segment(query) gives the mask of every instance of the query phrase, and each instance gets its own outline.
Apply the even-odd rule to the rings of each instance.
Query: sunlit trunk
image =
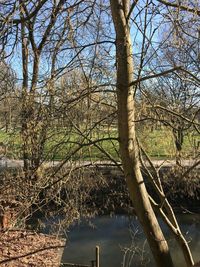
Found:
[[[126,21],[127,6],[129,1],[121,1],[111,0],[112,15],[116,32],[116,46],[117,68],[117,86],[118,108],[118,124],[120,148],[120,152],[125,176],[130,196],[135,208],[136,212],[144,231],[148,241],[157,266],[162,267],[173,267],[173,264],[167,243],[164,237],[153,210],[148,195],[140,169],[139,164],[138,148],[135,131],[135,117],[134,94],[134,88],[131,84],[133,80],[133,66],[131,42],[130,36],[129,27]]]

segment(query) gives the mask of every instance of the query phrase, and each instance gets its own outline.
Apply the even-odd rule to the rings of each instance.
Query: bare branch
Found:
[[[164,0],[156,0],[159,2],[167,6],[178,8],[183,11],[186,11],[191,13],[196,14],[199,16],[200,16],[200,10],[193,8],[192,8],[188,6],[181,5],[176,3],[172,3]]]
[[[130,86],[134,85],[138,83],[146,80],[155,78],[166,75],[175,71],[180,70],[181,70],[181,67],[179,66],[177,66],[173,68],[162,72],[153,74],[148,76],[142,77],[139,78],[130,83]]]
[[[126,19],[127,21],[128,22],[130,18],[131,14],[133,11],[138,2],[138,0],[134,0],[132,5],[131,6],[128,14]]]

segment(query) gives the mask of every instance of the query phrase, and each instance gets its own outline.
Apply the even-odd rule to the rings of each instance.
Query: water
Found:
[[[91,220],[91,223],[85,222],[74,225],[70,230],[68,234],[68,239],[67,246],[64,251],[63,262],[67,262],[89,264],[91,260],[95,260],[95,246],[100,245],[100,267],[127,267],[154,266],[149,249],[141,229],[137,220],[135,217],[130,218],[126,216],[116,216],[114,217],[104,216]],[[185,215],[179,215],[178,217],[182,230],[186,237],[189,243],[194,256],[195,260],[200,260],[200,215]],[[183,260],[182,254],[178,249],[172,237],[167,229],[163,226],[165,235],[168,238],[172,253],[177,267],[185,267]]]

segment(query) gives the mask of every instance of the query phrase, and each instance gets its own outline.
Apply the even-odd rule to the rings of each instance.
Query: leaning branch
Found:
[[[199,86],[200,84],[200,79],[192,73],[189,71],[181,67],[180,70],[184,72],[190,76],[197,82],[198,82]]]
[[[13,24],[18,24],[28,21],[36,15],[42,7],[47,1],[48,0],[41,0],[43,1],[39,1],[38,5],[36,7],[29,15],[25,17],[21,17],[20,19],[15,19],[9,20],[6,22],[11,22]],[[5,21],[1,19],[0,22],[4,22]]]
[[[157,73],[143,77],[141,77],[133,81],[130,85],[131,86],[143,81],[150,79],[156,78],[167,75],[168,74],[176,71],[180,71],[184,72],[190,76],[196,81],[199,83],[200,83],[200,79],[189,71],[180,66],[176,66],[172,68],[161,72],[159,73]]]
[[[192,8],[188,6],[181,5],[173,2],[174,3],[170,2],[169,2],[165,0],[156,0],[159,2],[167,6],[178,8],[183,11],[186,11],[191,13],[196,14],[199,16],[200,16],[200,10],[199,10],[196,8]]]
[[[187,121],[187,122],[197,126],[200,126],[200,122],[199,124],[196,120],[195,122],[195,117],[194,115],[192,119],[190,119],[186,117],[181,114],[178,113],[163,106],[159,105],[155,105],[154,108],[157,108],[168,112],[169,113],[170,113],[175,116],[179,117],[184,120]]]
[[[180,70],[181,70],[181,67],[179,66],[177,66],[175,67],[165,71],[159,72],[161,73],[156,73],[148,76],[142,77],[139,78],[135,80],[131,83],[130,82],[130,86],[134,85],[138,83],[146,80],[155,78],[166,75],[175,71]]]

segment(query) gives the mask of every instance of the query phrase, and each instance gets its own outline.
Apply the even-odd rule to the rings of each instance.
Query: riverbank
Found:
[[[49,223],[54,224],[54,219],[58,219],[59,229],[68,229],[66,224],[61,226],[61,218],[65,224],[65,219],[69,223],[69,210],[63,209],[62,214],[57,211],[61,209],[64,202],[67,204],[75,198],[79,201],[79,193],[87,191],[89,188],[88,195],[83,201],[85,206],[83,208],[81,201],[79,204],[80,211],[84,208],[97,218],[99,214],[102,219],[106,215],[115,215],[119,214],[134,215],[134,208],[130,201],[123,173],[115,166],[97,164],[99,165],[84,165],[84,172],[81,168],[81,176],[79,182],[84,181],[85,182],[78,186],[78,195],[75,189],[75,194],[70,195],[70,193],[75,184],[70,184],[68,177],[64,185],[58,183],[59,191],[59,202],[55,202],[53,194],[54,190],[50,195],[51,201],[46,204],[42,207],[47,195],[51,192],[46,189],[42,191],[39,187],[40,198],[35,206],[35,209],[40,210],[40,215],[44,216],[45,212],[56,214],[52,211],[58,212]],[[200,213],[199,201],[200,197],[200,182],[199,169],[197,168],[193,170],[187,176],[183,177],[183,175],[188,169],[188,167],[176,168],[173,166],[163,166],[159,171],[161,180],[166,194],[176,213]],[[2,170],[1,174],[9,186],[14,184],[12,182],[17,177],[21,179],[14,187],[16,189],[18,184],[20,190],[25,189],[25,181],[24,177],[14,176],[16,173],[16,168],[6,168],[6,172],[10,172],[10,176],[5,177]],[[156,198],[155,194],[147,177],[144,171],[143,172],[148,191],[150,195]],[[73,182],[80,176],[80,169],[70,171],[74,174],[71,178]],[[54,172],[57,167],[48,167],[46,174]],[[3,252],[6,258],[1,259],[0,263],[10,257],[8,254],[11,252],[9,251]],[[61,182],[63,173],[69,173],[69,168],[65,166],[62,174],[61,172]],[[37,214],[33,207],[32,211],[34,218],[38,219]],[[47,182],[54,182],[58,179],[57,175]],[[22,267],[27,265],[20,264],[12,266],[16,267]],[[3,243],[7,248],[11,246],[3,240]],[[25,261],[31,261],[25,257],[19,253]],[[55,265],[40,265],[38,266],[57,266]],[[11,259],[17,257],[12,254],[11,255]],[[12,240],[11,235],[7,240]],[[5,191],[5,187],[2,183],[2,187]],[[16,238],[20,242],[20,236]],[[20,248],[21,252],[26,251],[24,250]],[[76,221],[74,216],[72,221]],[[196,221],[191,226],[191,230]],[[7,179],[10,177],[10,183]],[[113,228],[113,222],[110,227]],[[127,218],[131,216],[123,216]],[[34,187],[34,193],[36,188]],[[187,214],[182,215],[187,216]]]
[[[30,217],[39,218],[45,214],[48,216],[54,215],[63,217],[67,215],[66,222],[70,224],[74,219],[86,216],[121,214],[134,214],[134,208],[130,200],[123,173],[119,167],[104,162],[100,163],[83,164],[77,162],[75,166],[64,166],[57,172],[58,168],[58,164],[51,166],[47,166],[39,180],[32,184],[25,178],[21,167],[13,167],[1,168],[0,176],[2,192],[7,192],[5,196],[2,195],[2,202],[9,196],[16,198],[22,205],[22,210],[27,206]],[[168,199],[176,213],[200,213],[200,168],[194,168],[191,172],[187,173],[190,167],[186,166],[182,167],[177,167],[170,162],[165,162],[160,166],[161,162],[157,162],[157,171],[159,172],[164,191]],[[145,182],[149,193],[156,201],[158,199],[155,192],[150,183],[144,170],[143,171]],[[27,213],[22,212],[21,215],[27,218]],[[149,171],[154,171],[149,167]],[[9,205],[9,200],[5,205]]]
[[[164,191],[167,197],[175,211],[179,213],[189,213],[191,212],[200,213],[200,170],[197,168],[192,171],[188,176],[184,177],[182,176],[188,168],[185,167],[181,169],[174,168],[173,166],[165,166],[159,169],[160,176]],[[101,212],[101,207],[103,207],[102,214],[107,214],[111,213],[120,214],[131,214],[134,212],[134,208],[131,203],[129,197],[124,177],[122,173],[115,167],[99,167],[97,172],[101,173],[105,180],[107,186],[103,186],[93,191],[93,198],[98,208]],[[144,171],[143,172],[146,183],[147,189],[150,195],[155,199],[157,199],[155,192],[150,183]]]

